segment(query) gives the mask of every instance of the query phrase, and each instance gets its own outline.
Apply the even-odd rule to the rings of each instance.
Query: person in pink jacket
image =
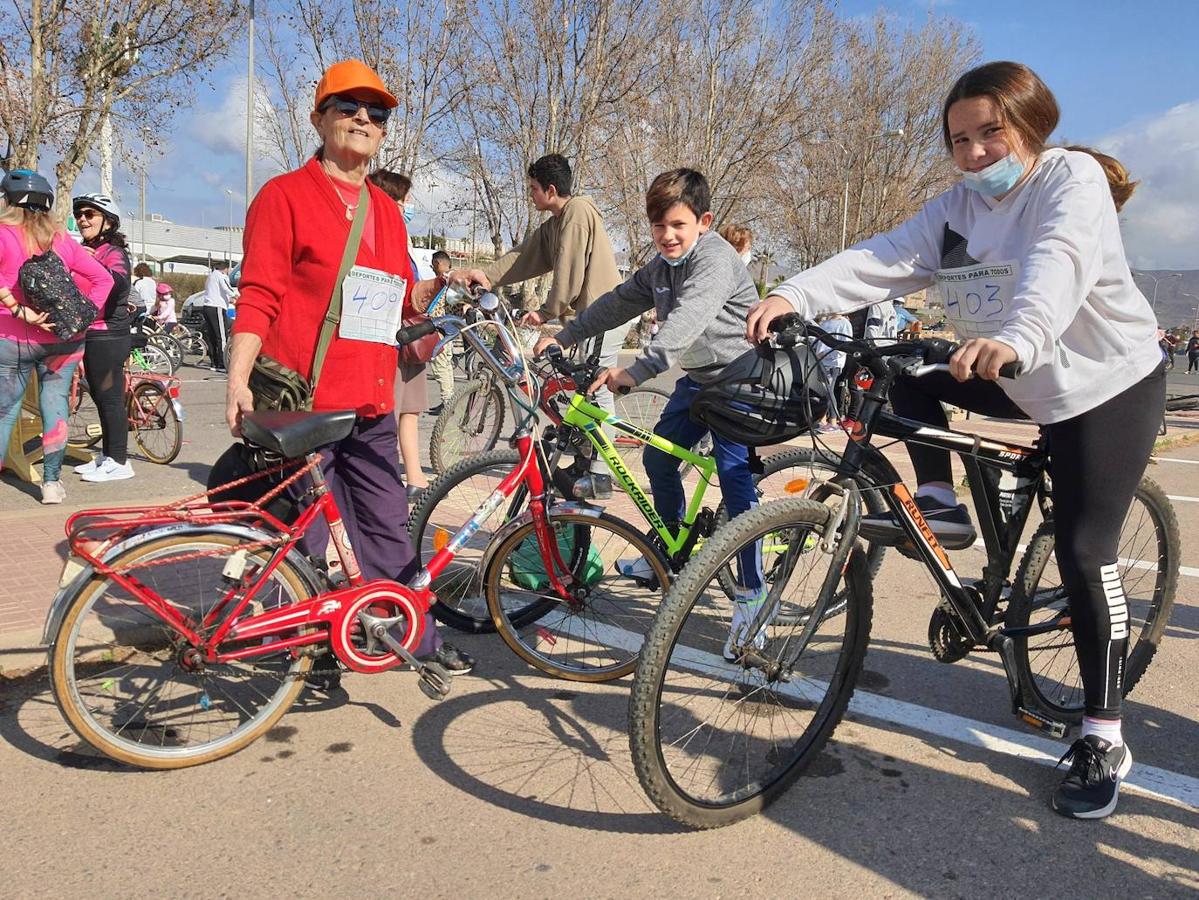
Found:
[[[100,309],[114,284],[111,274],[74,240],[52,213],[54,193],[48,181],[39,174],[26,170],[13,170],[0,183],[5,206],[0,216],[0,329],[0,455],[6,452],[31,372],[36,368],[39,378],[44,452],[42,502],[48,504],[61,503],[66,496],[60,475],[67,439],[67,400],[73,374],[83,355],[84,333],[62,340],[49,329],[48,317],[27,306],[17,278],[22,265],[30,257],[52,250],[59,256],[81,292]]]

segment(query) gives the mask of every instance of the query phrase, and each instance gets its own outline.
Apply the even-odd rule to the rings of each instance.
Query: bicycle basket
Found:
[[[780,443],[809,431],[826,414],[828,401],[820,380],[818,359],[809,346],[802,344],[784,348],[762,345],[753,348],[728,364],[721,372],[719,381],[704,386],[696,395],[690,409],[690,417],[723,437],[748,446],[760,446]]]
[[[512,555],[509,565],[509,576],[517,586],[530,590],[543,590],[551,585],[541,558],[536,535],[531,534]],[[587,585],[592,585],[599,581],[603,573],[603,560],[593,545],[588,545],[585,559],[579,560],[576,544],[576,527],[568,527],[557,533],[558,545],[563,561],[571,566],[575,577]]]

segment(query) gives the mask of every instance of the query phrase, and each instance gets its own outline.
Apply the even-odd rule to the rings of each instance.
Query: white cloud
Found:
[[[1134,122],[1096,142],[1097,148],[1116,156],[1141,184],[1121,215],[1126,251],[1133,269],[1199,269],[1199,99],[1175,107],[1157,117]]]
[[[223,99],[217,107],[194,111],[188,131],[191,139],[217,155],[244,158],[246,143],[247,80],[244,76],[230,81]],[[266,87],[256,81],[255,96],[255,112],[256,122],[254,148],[256,161],[261,161],[269,168],[274,167],[274,171],[281,170],[278,151],[272,144],[262,123],[273,119],[275,111],[266,99]]]

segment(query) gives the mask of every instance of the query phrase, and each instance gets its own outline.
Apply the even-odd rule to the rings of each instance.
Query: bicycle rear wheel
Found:
[[[171,362],[171,370],[170,374],[174,374],[182,364],[184,352],[180,343],[174,338],[164,333],[159,332],[148,335],[148,345],[153,346],[163,351]]]
[[[459,461],[490,451],[496,447],[505,421],[505,391],[490,378],[469,382],[456,390],[449,403],[445,405],[430,436],[430,464],[436,472],[443,473]]]
[[[128,401],[128,416],[135,443],[142,453],[149,461],[160,464],[167,464],[174,460],[180,451],[182,443],[182,426],[170,397],[162,388],[155,384],[144,382],[134,388]]]
[[[1084,711],[1083,687],[1072,633],[1069,626],[1069,598],[1061,584],[1054,553],[1053,523],[1045,522],[1034,535],[1020,563],[1005,624],[1017,627],[1060,621],[1060,628],[1016,641],[1017,667],[1025,697],[1051,718],[1068,723],[1081,723]],[[1177,583],[1181,553],[1177,519],[1169,500],[1157,483],[1147,477],[1141,480],[1121,530],[1116,556],[1129,614],[1129,639],[1122,691],[1127,696],[1144,674],[1156,652],[1172,610]]]
[[[557,513],[549,511],[549,525],[578,594],[572,601],[564,601],[553,591],[542,563],[534,522],[528,522],[506,538],[491,556],[483,576],[488,605],[495,627],[509,647],[527,662],[550,675],[576,681],[597,682],[613,680],[631,673],[658,602],[670,580],[669,569],[657,550],[627,523],[604,513]],[[656,587],[622,575],[616,566],[619,560],[629,561],[644,557],[656,576]]]
[[[135,766],[157,769],[179,768],[209,762],[236,752],[269,730],[288,709],[301,689],[312,658],[287,651],[223,664],[198,664],[188,656],[189,642],[118,583],[97,574],[83,584],[72,599],[52,641],[49,654],[50,686],[64,718],[82,739],[110,758]],[[196,530],[172,533],[127,551],[113,565],[134,569],[137,580],[192,622],[198,622],[231,588],[223,572],[234,553],[245,554],[242,584],[258,576],[271,556],[267,549],[248,549],[240,536]],[[254,597],[269,611],[310,597],[319,588],[284,558]]]
[[[162,349],[148,343],[145,347],[133,350],[127,362],[128,369],[133,372],[142,372],[161,375],[173,375],[173,368],[169,357]]]
[[[818,549],[829,522],[830,508],[808,499],[782,499],[738,516],[704,545],[669,591],[646,638],[630,698],[630,742],[636,773],[650,798],[666,815],[693,829],[727,825],[764,809],[816,758],[847,708],[863,663],[871,621],[871,585],[864,554],[857,548],[850,554],[841,587],[839,555]],[[742,608],[734,641],[734,606],[720,584],[719,571],[735,563],[744,547],[780,535],[793,552],[764,603]],[[785,625],[774,615],[781,597],[792,610],[805,607],[807,615],[793,614]],[[832,610],[838,592],[846,596],[839,612]]]
[[[85,382],[81,380],[75,389],[73,396],[68,398],[69,407],[68,416],[68,447],[78,450],[94,448],[101,440],[103,433],[98,409]]]

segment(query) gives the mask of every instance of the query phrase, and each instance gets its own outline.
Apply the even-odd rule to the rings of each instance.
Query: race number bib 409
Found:
[[[1014,262],[983,264],[938,270],[935,274],[936,291],[940,296],[947,319],[961,338],[990,337],[1000,331],[1009,316],[1019,274],[1019,264]]]
[[[355,265],[350,270],[342,284],[342,310],[338,333],[342,338],[394,345],[396,333],[400,326],[407,284],[404,279],[381,271]]]

